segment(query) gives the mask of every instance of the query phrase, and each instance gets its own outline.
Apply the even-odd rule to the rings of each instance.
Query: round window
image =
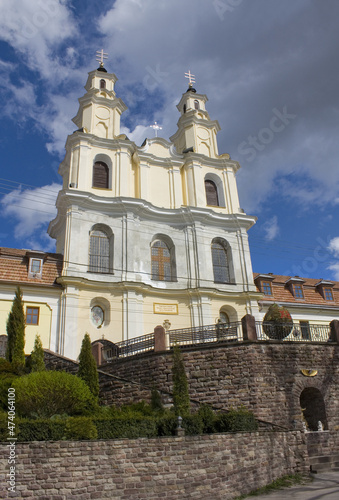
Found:
[[[102,325],[104,321],[104,313],[103,309],[99,306],[93,306],[91,310],[91,320],[94,325],[98,328],[100,328]]]

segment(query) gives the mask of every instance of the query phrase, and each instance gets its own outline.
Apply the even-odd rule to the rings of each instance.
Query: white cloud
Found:
[[[328,246],[329,251],[334,255],[334,256],[339,258],[339,237],[334,237],[336,238],[331,239]]]
[[[53,56],[56,46],[60,45],[63,41],[75,35],[77,29],[71,11],[67,8],[67,0],[16,0],[15,4],[10,0],[2,0],[0,4],[0,39],[6,41],[17,51],[25,57],[25,63],[30,69],[37,70],[42,77],[54,81],[60,81],[67,75],[68,69]]]
[[[48,222],[55,217],[56,213],[55,203],[57,195],[61,187],[59,184],[55,183],[42,187],[31,189],[24,189],[20,187],[6,194],[1,200],[2,216],[14,221],[14,237],[18,240],[24,239],[36,249],[41,248],[45,248],[50,245],[54,247],[54,242],[47,236],[46,231]]]
[[[339,262],[335,263],[333,263],[326,268],[332,271],[333,271],[334,275],[334,279],[337,281],[339,281]]]
[[[279,229],[278,220],[277,216],[273,216],[271,220],[264,222],[266,223],[262,226],[265,232],[265,237],[266,241],[271,241],[276,238],[276,237],[279,233]]]

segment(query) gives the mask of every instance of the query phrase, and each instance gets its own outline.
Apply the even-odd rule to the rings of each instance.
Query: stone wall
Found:
[[[339,430],[339,346],[334,344],[271,343],[247,343],[219,346],[205,347],[183,350],[183,355],[189,386],[190,397],[202,403],[208,403],[219,409],[227,409],[243,405],[254,411],[257,418],[289,428],[301,429],[301,415],[300,396],[303,390],[311,387],[319,390],[324,399],[328,426],[329,430]],[[164,402],[171,402],[167,393],[172,391],[172,357],[169,351],[160,353],[152,353],[116,360],[99,368],[121,379],[119,383],[108,379],[102,381],[102,399],[108,403],[123,404],[141,399],[150,397],[150,389],[153,385],[163,392]],[[316,376],[310,377],[303,375],[301,370],[317,370]],[[138,394],[136,385],[132,388],[129,381],[133,382],[142,389],[142,398]]]
[[[310,432],[305,434],[306,441],[308,453],[309,457],[324,456],[339,456],[339,443],[338,432],[333,432],[325,431],[323,432]]]
[[[298,432],[259,432],[255,433],[224,434],[191,437],[103,441],[17,443],[16,448],[16,498],[51,500],[68,500],[73,497],[79,500],[96,499],[147,500],[163,498],[169,500],[203,498],[217,500],[230,499],[264,485],[285,474],[306,473],[309,469],[305,435]],[[7,457],[9,453],[6,445],[1,445],[0,498],[7,498],[8,470]]]

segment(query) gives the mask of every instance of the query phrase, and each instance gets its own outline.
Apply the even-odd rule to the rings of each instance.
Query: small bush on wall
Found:
[[[293,321],[291,316],[289,312],[286,308],[278,306],[277,304],[272,304],[269,308],[263,320],[263,329],[265,333],[269,338],[277,340],[281,340],[288,336],[291,332],[293,327]]]

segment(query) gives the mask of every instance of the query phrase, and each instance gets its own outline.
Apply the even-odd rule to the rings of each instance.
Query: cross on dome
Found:
[[[100,61],[100,66],[103,67],[104,63],[104,59],[108,59],[108,53],[104,53],[103,49],[100,50],[102,51],[96,51],[96,59],[99,63]]]
[[[155,121],[153,125],[150,125],[150,128],[154,128],[153,129],[155,132],[155,137],[157,137],[158,130],[162,130],[162,127],[158,125],[156,121]]]
[[[189,71],[185,73],[185,78],[188,78],[189,82],[189,86],[192,87],[195,82],[195,75],[191,74],[190,69]]]

